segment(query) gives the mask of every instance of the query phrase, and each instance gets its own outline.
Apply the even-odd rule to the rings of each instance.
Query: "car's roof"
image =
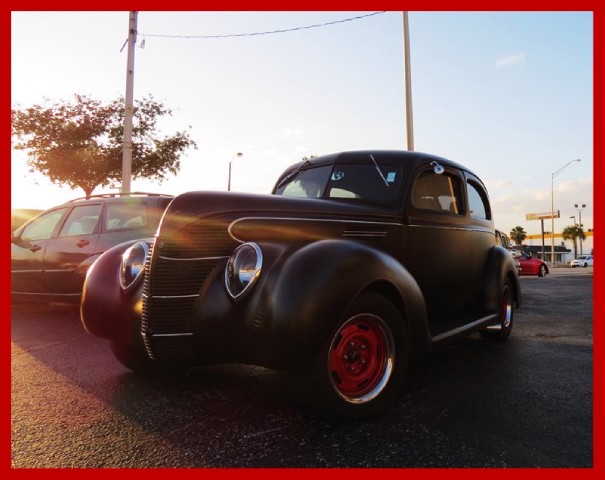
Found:
[[[455,162],[445,158],[430,154],[420,152],[396,150],[361,150],[357,151],[348,151],[328,154],[301,161],[290,166],[285,173],[296,168],[305,162],[309,162],[310,165],[315,166],[331,164],[352,163],[367,164],[371,159],[370,154],[377,161],[382,163],[386,162],[399,163],[406,166],[407,168],[414,169],[418,166],[433,162],[436,162],[444,166],[449,166],[466,171],[475,175],[471,170]]]

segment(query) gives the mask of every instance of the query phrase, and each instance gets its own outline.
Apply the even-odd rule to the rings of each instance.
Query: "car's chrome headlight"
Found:
[[[239,300],[252,289],[261,272],[263,258],[260,247],[254,243],[246,243],[239,246],[232,254],[227,263],[225,270],[225,282],[226,288],[230,296],[235,300]]]
[[[126,250],[122,256],[122,259],[120,273],[120,282],[121,288],[125,291],[129,291],[135,286],[136,286],[143,276],[146,261],[149,251],[149,245],[145,242],[141,241],[136,243]]]

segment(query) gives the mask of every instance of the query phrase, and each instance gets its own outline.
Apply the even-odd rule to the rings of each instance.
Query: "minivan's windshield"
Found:
[[[364,203],[376,203],[387,204],[393,202],[398,196],[403,175],[400,166],[375,164],[369,157],[368,164],[341,164],[321,166],[303,169],[286,181],[279,184],[274,193],[278,195],[305,198],[319,198],[358,201]]]

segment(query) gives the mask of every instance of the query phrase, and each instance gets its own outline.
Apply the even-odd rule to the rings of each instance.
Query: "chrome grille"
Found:
[[[154,270],[153,277],[153,285],[150,289],[151,296],[178,296],[198,294],[201,286],[211,271],[215,268],[218,263],[217,259],[205,259],[187,260],[166,258],[162,256],[157,259]]]
[[[220,224],[216,223],[196,223],[188,226],[171,236],[171,238],[166,240],[161,253],[163,257],[188,259],[193,258],[204,258],[229,255],[238,244],[229,236],[227,229],[227,225]]]
[[[211,273],[239,244],[228,235],[226,224],[208,223],[198,222],[187,226],[170,237],[161,239],[162,246],[148,257],[144,287],[142,319],[142,332],[147,352],[150,357],[162,362],[175,363],[191,361],[194,357],[193,334],[193,323],[198,306],[200,291]]]

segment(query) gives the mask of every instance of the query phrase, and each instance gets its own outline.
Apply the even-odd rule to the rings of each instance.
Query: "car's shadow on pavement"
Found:
[[[585,437],[576,437],[576,462],[557,457],[557,446],[543,440],[561,429],[570,430],[566,423],[591,423],[582,406],[562,413],[569,419],[551,414],[567,403],[566,396],[586,390],[580,378],[572,385],[578,367],[574,364],[552,376],[552,364],[535,360],[554,349],[555,358],[576,358],[581,364],[590,353],[582,346],[545,343],[522,325],[532,319],[517,317],[521,327],[505,342],[497,342],[474,335],[442,347],[410,366],[408,379],[395,405],[379,418],[345,423],[325,418],[297,402],[290,389],[291,379],[287,374],[253,366],[223,365],[193,368],[179,375],[140,376],[131,372],[114,359],[108,342],[88,335],[81,325],[77,306],[12,305],[13,378],[13,403],[29,391],[26,401],[45,405],[46,415],[67,415],[64,406],[53,406],[59,401],[88,411],[94,398],[96,419],[126,423],[122,428],[139,432],[136,440],[125,436],[118,441],[128,441],[145,450],[150,439],[161,439],[162,458],[152,456],[139,466],[236,467],[319,467],[534,466],[585,465]],[[76,398],[65,398],[64,384],[80,393]],[[375,452],[374,443],[385,446],[380,455]],[[32,391],[29,378],[35,378],[38,386]]]

